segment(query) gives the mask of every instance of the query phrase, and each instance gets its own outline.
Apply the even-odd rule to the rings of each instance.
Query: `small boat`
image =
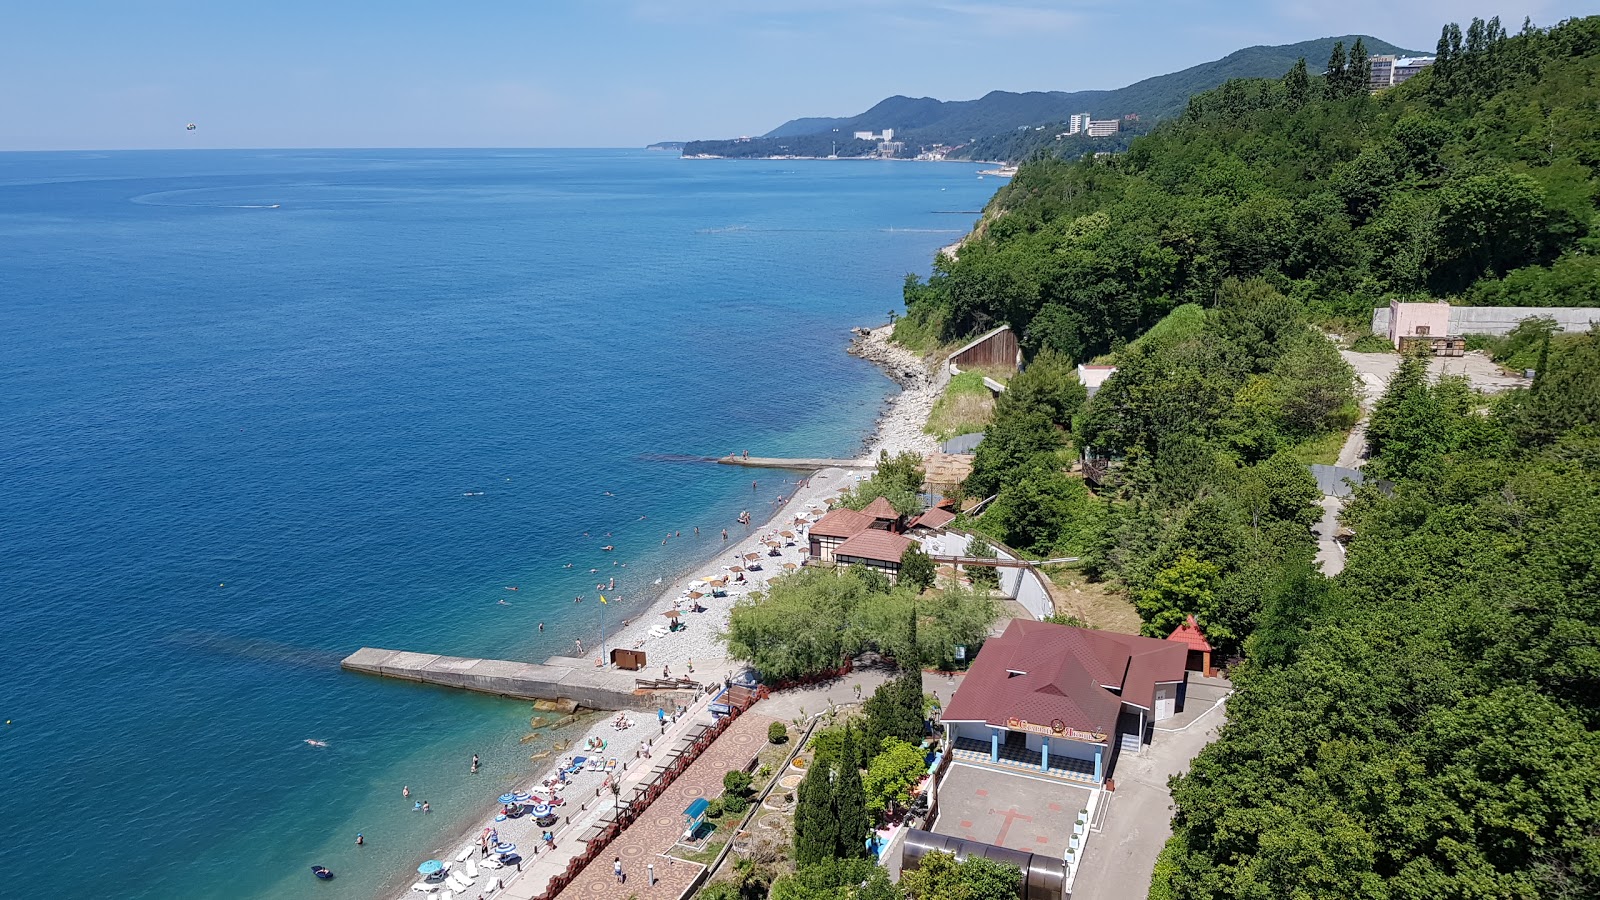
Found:
[[[333,872],[327,868],[319,865],[315,865],[310,868],[317,879],[322,880],[331,880],[334,876]]]

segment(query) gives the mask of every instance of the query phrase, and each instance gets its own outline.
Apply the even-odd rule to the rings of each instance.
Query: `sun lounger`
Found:
[[[497,860],[491,857],[482,860],[479,864],[486,869],[499,869],[504,866]]]
[[[479,876],[479,872],[476,863],[471,860],[467,860],[465,867],[466,877],[470,880],[476,880]]]
[[[612,757],[607,762],[605,766],[605,772],[610,773],[615,772],[619,764],[617,757]]]
[[[450,890],[443,890],[439,896],[439,900],[454,900],[454,892]]]
[[[426,882],[418,882],[411,885],[411,890],[418,891],[428,895],[438,890],[438,885]]]
[[[452,872],[448,880],[450,884],[455,890],[463,892],[469,891],[471,887],[471,882],[467,880],[463,874],[459,872]]]
[[[462,850],[456,855],[455,860],[457,862],[465,861],[474,851],[477,845],[469,844],[464,846]]]
[[[649,630],[650,635],[658,638],[667,636],[668,633],[666,629],[659,627],[654,627]]]
[[[565,770],[567,774],[574,774],[580,771],[588,760],[587,757],[579,756],[574,758],[569,767]]]

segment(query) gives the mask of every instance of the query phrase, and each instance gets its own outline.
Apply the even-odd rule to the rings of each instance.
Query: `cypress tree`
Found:
[[[837,857],[845,859],[867,856],[865,843],[872,829],[871,821],[866,809],[854,728],[847,724],[841,749],[840,768],[833,784],[833,802],[838,822],[838,838]]]
[[[1297,109],[1303,106],[1309,98],[1309,77],[1304,57],[1301,57],[1284,77],[1283,82],[1285,86],[1287,98],[1291,107]]]
[[[1334,46],[1325,73],[1325,84],[1326,94],[1329,99],[1337,99],[1343,96],[1343,91],[1346,75],[1346,54],[1343,42],[1339,41]]]
[[[1358,37],[1351,49],[1347,66],[1346,81],[1346,96],[1359,96],[1368,89],[1370,82],[1370,63],[1363,39]]]
[[[813,766],[799,785],[794,821],[795,838],[794,843],[795,862],[798,868],[832,859],[838,843],[838,826],[833,801],[830,774],[826,766]]]

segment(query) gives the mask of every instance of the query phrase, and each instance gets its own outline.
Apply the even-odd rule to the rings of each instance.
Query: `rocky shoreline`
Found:
[[[884,449],[893,454],[908,451],[924,454],[938,449],[937,439],[923,431],[943,385],[942,370],[934,366],[932,361],[890,340],[893,329],[891,324],[872,329],[860,328],[853,329],[854,338],[846,352],[878,365],[887,376],[901,387],[900,393],[886,401],[886,407],[867,446],[866,460],[871,463]]]

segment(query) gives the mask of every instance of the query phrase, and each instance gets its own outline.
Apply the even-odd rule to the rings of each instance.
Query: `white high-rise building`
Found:
[[[1108,120],[1093,120],[1088,123],[1086,129],[1088,136],[1093,137],[1102,137],[1118,133],[1120,129],[1120,120],[1116,119]]]
[[[1073,135],[1078,134],[1087,130],[1092,116],[1088,113],[1072,114],[1069,119],[1069,128],[1066,134]]]

